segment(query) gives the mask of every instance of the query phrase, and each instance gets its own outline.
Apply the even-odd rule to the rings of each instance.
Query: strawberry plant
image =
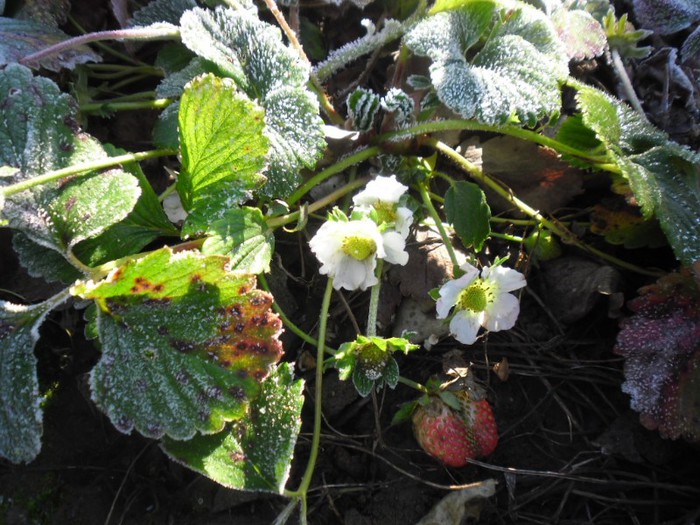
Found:
[[[387,5],[382,21],[363,20],[364,34],[325,54],[311,23],[299,35],[287,23],[300,13],[295,3],[283,14],[275,2],[154,0],[141,7],[119,29],[68,36],[59,12],[7,11],[0,24],[0,220],[11,233],[14,253],[29,275],[51,283],[52,292],[33,302],[13,299],[0,301],[0,456],[13,463],[30,463],[40,455],[51,391],[41,378],[38,345],[52,314],[69,307],[79,312],[85,337],[99,354],[88,373],[89,398],[118,432],[155,439],[168,457],[227,488],[278,494],[289,500],[280,523],[298,506],[300,522],[306,523],[322,441],[324,382],[333,369],[377,408],[379,396],[398,388],[412,388],[421,396],[404,407],[395,421],[407,432],[410,418],[418,446],[453,470],[495,453],[499,437],[493,408],[473,382],[435,386],[412,366],[417,356],[442,339],[466,349],[517,326],[530,269],[572,250],[645,279],[700,265],[700,153],[676,142],[617,97],[573,74],[571,66],[623,48],[631,60],[644,33],[626,33],[626,18],[617,18],[608,3],[502,0],[423,0]],[[629,305],[635,315],[623,323],[615,351],[626,358],[624,386],[647,426],[670,438],[698,439],[695,379],[697,296],[674,293],[675,277],[665,276]],[[619,207],[589,206],[590,222],[535,208],[467,153],[465,134],[512,137],[604,184]],[[128,151],[99,138],[89,116],[110,120],[123,111],[158,111],[149,133],[150,149]],[[418,337],[413,326],[392,335],[389,287],[400,289],[441,325],[441,333]],[[274,276],[292,266],[300,270],[294,286],[313,292],[314,322],[304,325],[286,314]],[[345,69],[369,55],[390,62],[393,77],[383,84],[348,80]],[[426,230],[445,253],[440,276],[429,275],[426,253],[413,249]],[[663,270],[638,260],[627,249],[666,247],[672,262]],[[154,44],[149,64],[110,48],[116,42]],[[302,343],[315,349],[310,373],[303,379],[293,365]],[[309,426],[309,450],[298,466],[295,454],[303,422]],[[543,191],[562,174],[558,166],[537,182]],[[103,63],[96,43],[108,46],[118,63]],[[346,322],[334,324],[334,301],[346,308]],[[661,322],[679,336],[656,337]],[[312,43],[323,58],[310,62]],[[284,348],[289,333],[301,341]],[[689,270],[683,270],[687,287],[694,283]],[[153,90],[133,88],[145,80]],[[634,4],[643,13],[649,1]],[[355,10],[373,2],[354,2]]]

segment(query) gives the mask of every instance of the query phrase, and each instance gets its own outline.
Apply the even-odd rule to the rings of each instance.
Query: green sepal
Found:
[[[413,413],[419,405],[419,400],[414,400],[412,401],[403,403],[397,411],[393,416],[391,422],[392,426],[400,424],[410,420]]]

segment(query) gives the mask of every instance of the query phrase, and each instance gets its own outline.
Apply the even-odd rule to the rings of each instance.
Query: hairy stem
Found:
[[[174,100],[165,98],[161,99],[138,101],[109,101],[88,103],[80,106],[80,111],[84,113],[124,111],[131,110],[149,109],[152,110],[162,109],[172,104]]]
[[[294,204],[313,188],[332,176],[343,171],[349,167],[364,161],[381,153],[380,147],[373,146],[368,148],[362,149],[351,154],[313,176],[305,183],[301,186],[286,200],[289,205]]]
[[[367,182],[367,178],[360,178],[352,181],[331,193],[309,205],[306,209],[307,213],[312,213],[333,203],[345,195],[362,186]],[[288,224],[295,221],[297,221],[302,211],[299,210],[282,216],[270,218],[267,222],[268,227],[274,228]]]
[[[2,189],[2,193],[7,197],[21,192],[36,186],[74,175],[83,174],[83,175],[96,170],[113,167],[122,164],[166,156],[176,155],[178,150],[166,149],[136,153],[132,153],[101,159],[98,161],[93,161],[81,163],[57,170],[51,171],[39,176],[7,186]]]
[[[69,39],[48,47],[19,59],[20,64],[30,64],[59,53],[66,50],[90,43],[107,40],[153,40],[176,39],[180,37],[180,32],[178,28],[174,27],[170,28],[138,28],[104,31],[86,34]]]
[[[620,173],[618,166],[610,162],[611,159],[607,156],[595,155],[587,151],[577,149],[554,139],[529,130],[512,125],[497,126],[485,124],[474,121],[453,119],[423,123],[411,127],[384,133],[375,137],[374,142],[379,143],[400,140],[416,136],[444,131],[471,130],[498,133],[511,136],[548,147],[560,153],[575,156],[611,172]]]
[[[419,184],[419,189],[424,205],[439,231],[441,237],[448,252],[454,268],[453,273],[459,272],[459,263],[455,252],[448,234],[444,227],[442,220],[432,202],[428,193],[427,182]]]
[[[378,259],[375,273],[379,282],[371,287],[369,309],[366,330],[366,336],[371,337],[376,336],[377,318],[382,277],[383,265],[383,259]]]
[[[469,161],[453,149],[436,139],[430,138],[425,142],[449,158],[473,178],[485,184],[524,213],[534,219],[545,228],[561,238],[564,243],[570,244],[617,266],[640,274],[658,277],[664,273],[640,267],[617,258],[582,242],[568,229],[556,221],[548,219],[527,204],[516,197],[511,190],[483,172],[479,167]]]
[[[333,290],[333,279],[329,278],[327,284],[322,303],[320,315],[319,332],[319,343],[317,347],[317,358],[315,380],[315,394],[314,423],[310,455],[307,466],[297,491],[288,492],[289,495],[300,498],[301,502],[301,523],[307,524],[307,493],[310,486],[319,452],[321,430],[322,416],[323,376],[323,361],[325,349],[325,343],[327,323],[329,312],[330,302]]]

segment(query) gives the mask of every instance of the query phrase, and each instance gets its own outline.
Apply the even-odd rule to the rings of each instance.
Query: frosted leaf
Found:
[[[680,437],[696,442],[700,439],[700,292],[690,272],[670,274],[662,278],[656,283],[640,289],[640,296],[631,301],[628,306],[634,312],[632,316],[622,322],[614,352],[625,357],[623,391],[631,395],[631,407],[640,413],[641,422],[649,429],[658,429],[662,436],[673,439]]]
[[[16,63],[24,57],[69,39],[68,35],[56,28],[28,20],[0,17],[0,66]],[[89,62],[102,62],[101,57],[86,46],[79,46],[44,58],[30,64],[34,68],[43,68],[57,72],[63,68],[74,69],[77,65]]]
[[[263,191],[270,196],[287,196],[300,182],[299,171],[304,167],[313,167],[325,148],[323,122],[318,114],[318,103],[306,86],[309,76],[309,66],[303,62],[295,51],[283,43],[280,31],[276,27],[261,21],[253,13],[219,7],[212,11],[197,8],[186,12],[181,19],[181,32],[183,43],[198,55],[216,64],[225,75],[230,76],[249,98],[256,100],[266,111],[266,134],[270,140],[268,181]]]
[[[250,198],[253,191],[262,185],[265,179],[261,174],[265,166],[265,156],[268,150],[268,139],[263,135],[264,113],[259,106],[238,92],[233,81],[208,74],[192,80],[186,89],[180,102],[178,121],[179,125],[182,162],[182,170],[177,179],[176,187],[188,216],[183,227],[183,235],[192,235],[206,230],[208,224],[222,217],[223,213]]]
[[[278,338],[282,325],[278,317],[270,311],[272,296],[256,289],[254,276],[231,273],[228,268],[228,257],[206,256],[193,252],[174,254],[166,247],[137,260],[128,260],[100,283],[80,282],[71,289],[72,294],[85,299],[93,299],[98,308],[97,323],[103,356],[91,372],[90,383],[93,399],[121,432],[128,433],[135,429],[147,437],[159,438],[166,435],[178,440],[191,439],[197,431],[207,434],[220,432],[226,423],[244,416],[250,401],[258,395],[262,381],[282,355],[282,346]]]
[[[212,223],[207,231],[207,237],[202,247],[202,252],[206,254],[215,254],[226,255],[231,258],[230,266],[232,270],[252,274],[257,274],[270,271],[270,263],[274,249],[274,237],[266,222],[259,208],[242,207],[236,209],[228,210],[221,219]]]
[[[72,98],[60,93],[56,85],[48,79],[33,77],[29,69],[16,65],[10,65],[0,73],[0,104],[3,108],[3,119],[0,123],[0,163],[19,168],[14,176],[0,178],[0,185],[8,185],[29,179],[34,176],[75,163],[108,157],[99,143],[87,135],[79,133]],[[125,218],[134,207],[141,192],[138,180],[124,170],[114,169],[102,174],[88,175],[65,181],[43,184],[7,197],[4,212],[10,227],[21,231],[38,244],[65,254],[81,241],[105,231],[111,225]]]
[[[653,30],[661,34],[671,34],[682,30],[688,27],[695,21],[700,20],[700,4],[695,0],[633,0],[632,3],[634,12],[638,21],[640,27]]]
[[[414,114],[415,104],[413,99],[406,93],[402,90],[397,88],[391,88],[383,98],[381,102],[381,106],[386,112],[394,114],[394,118],[397,126],[401,127],[411,125],[414,120]]]
[[[55,281],[59,281],[65,284],[70,284],[82,276],[81,272],[67,261],[62,254],[52,249],[47,248],[36,243],[19,231],[15,231],[12,238],[12,242],[13,248],[18,257],[20,263],[32,277],[42,278],[49,282]]]
[[[603,53],[607,44],[606,34],[601,24],[587,12],[582,10],[570,10],[562,8],[554,12],[551,19],[570,59],[578,60],[591,59]]]
[[[372,128],[380,107],[381,99],[377,94],[370,90],[360,87],[358,87],[349,95],[346,102],[349,116],[352,120],[356,129],[362,131],[367,131]]]
[[[181,442],[166,439],[161,447],[173,459],[223,485],[232,489],[279,493],[283,492],[289,473],[295,445],[301,426],[301,410],[303,403],[303,380],[294,380],[291,365],[283,362],[263,384],[260,396],[251,402],[249,413],[224,431],[214,435],[198,435],[189,441]]]
[[[446,106],[466,118],[473,118],[489,124],[502,123],[515,116],[528,125],[533,125],[541,118],[558,116],[560,105],[559,82],[568,76],[568,61],[551,21],[539,10],[517,1],[487,1],[475,0],[453,10],[439,12],[418,23],[406,36],[405,43],[417,54],[431,57],[430,78],[439,98]]]
[[[681,59],[684,64],[700,64],[700,26],[698,26],[686,39],[681,48]]]
[[[315,66],[314,71],[317,78],[322,81],[328,79],[331,75],[347,66],[347,65],[363,56],[383,47],[390,42],[400,37],[404,33],[405,29],[401,22],[391,19],[385,20],[381,30],[377,32],[375,26],[369,19],[363,19],[361,23],[368,30],[366,35],[354,41],[350,42],[331,52],[325,60]]]
[[[168,23],[174,25],[178,25],[181,17],[184,12],[197,6],[196,0],[153,0],[142,8],[135,11],[132,18],[129,22],[129,27],[142,26],[146,26],[157,23]]]
[[[34,355],[34,347],[39,337],[39,328],[48,312],[55,306],[54,302],[48,301],[37,305],[27,306],[0,301],[0,457],[6,458],[15,463],[32,461],[38,454],[41,448],[42,424],[42,412],[36,368],[37,359]]]
[[[607,148],[609,153],[632,190],[645,218],[656,216],[677,258],[685,265],[690,265],[700,259],[700,154],[670,140],[667,134],[651,125],[635,112],[620,102],[591,87],[577,84],[577,101],[585,124]]]

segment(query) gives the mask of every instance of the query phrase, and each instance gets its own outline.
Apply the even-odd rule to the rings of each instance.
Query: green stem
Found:
[[[499,238],[511,242],[520,243],[524,242],[524,237],[518,236],[491,231],[489,234],[492,237]]]
[[[109,102],[111,101],[88,103],[80,106],[80,111],[84,113],[99,112],[107,111],[108,112],[132,110],[149,109],[155,110],[164,108],[172,104],[174,100],[165,98],[163,99],[140,101]]]
[[[429,393],[428,388],[421,384],[406,378],[402,376],[399,376],[398,382],[421,392],[425,393]]]
[[[448,234],[444,227],[442,220],[434,206],[430,198],[429,192],[427,187],[428,183],[424,182],[418,186],[423,202],[429,214],[435,223],[445,246],[448,252],[454,268],[453,273],[459,272],[459,267],[460,265]]]
[[[280,316],[285,326],[307,343],[317,347],[319,343],[318,341],[291,321],[278,304],[277,302],[273,302],[272,307],[275,312]],[[265,276],[262,273],[257,276],[263,289],[269,293],[271,293],[270,288]],[[326,346],[325,351],[329,354],[334,355],[338,352],[333,348]]]
[[[131,153],[113,157],[78,164],[57,170],[51,171],[39,176],[7,186],[2,189],[2,193],[7,197],[29,189],[33,187],[73,175],[82,174],[127,163],[140,161],[145,159],[176,155],[179,151],[170,149],[163,149],[137,153]]]
[[[493,132],[511,136],[548,147],[558,152],[579,157],[611,172],[620,173],[619,166],[611,164],[609,156],[599,156],[586,151],[575,148],[551,138],[529,130],[512,125],[497,126],[479,123],[474,121],[453,119],[429,122],[411,127],[385,133],[377,136],[373,142],[377,143],[400,140],[420,135],[445,131],[466,130]]]
[[[340,160],[334,164],[318,173],[312,177],[295,191],[286,201],[290,206],[298,201],[313,188],[321,183],[335,174],[339,173],[349,167],[364,161],[381,153],[380,147],[373,146],[358,151]]]
[[[367,183],[367,178],[361,178],[352,181],[308,206],[307,211],[309,214],[323,208],[336,201],[345,195],[362,186]],[[274,228],[288,224],[295,221],[297,221],[302,211],[298,210],[297,211],[281,216],[270,218],[267,222],[268,227]]]
[[[369,308],[366,332],[366,336],[371,337],[376,336],[377,318],[382,279],[383,263],[383,259],[378,259],[375,274],[379,281],[371,288]]]
[[[468,173],[476,180],[482,182],[524,213],[534,219],[544,227],[561,238],[564,243],[571,244],[585,251],[620,267],[640,274],[658,277],[662,272],[646,269],[622,260],[586,244],[581,241],[571,232],[558,222],[548,219],[524,202],[514,196],[510,189],[503,186],[493,178],[486,174],[477,166],[469,161],[453,149],[434,138],[426,139],[426,144],[432,147],[449,158],[461,168]]]
[[[317,347],[317,362],[315,378],[315,394],[314,423],[310,455],[307,466],[297,491],[288,492],[289,495],[300,497],[302,510],[301,520],[304,525],[307,521],[307,493],[310,486],[319,452],[321,431],[322,415],[323,377],[323,368],[322,364],[325,350],[325,343],[327,324],[329,313],[330,302],[333,290],[333,279],[329,277],[326,288],[321,308],[319,328],[319,343]]]

